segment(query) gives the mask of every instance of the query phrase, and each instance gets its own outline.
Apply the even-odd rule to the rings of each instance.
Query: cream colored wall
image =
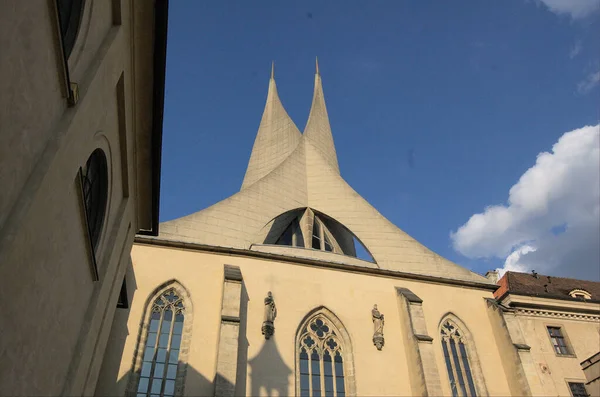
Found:
[[[528,344],[531,346],[531,352],[535,364],[536,376],[542,386],[544,395],[570,396],[567,381],[577,381],[585,383],[586,379],[580,365],[581,361],[600,351],[600,323],[596,321],[576,320],[556,317],[550,318],[519,315],[519,322]],[[547,332],[547,326],[560,326],[568,339],[575,353],[574,357],[563,357],[556,355]],[[543,366],[547,367],[547,370],[543,370]]]
[[[130,122],[120,131],[117,103],[119,77],[124,76],[123,94],[127,102],[133,88],[127,78],[130,72],[129,1],[122,1],[122,26],[113,25],[113,6],[117,1],[87,1],[82,25],[73,56],[78,58],[71,78],[79,84],[80,101],[69,109],[60,89],[62,82],[57,63],[58,52],[54,32],[50,1],[9,1],[0,6],[0,46],[2,50],[0,70],[0,168],[0,289],[2,336],[0,343],[0,395],[71,395],[92,394],[126,266],[136,226],[134,203],[123,190],[123,175],[134,176],[133,162],[123,171],[121,153],[133,159],[133,128]],[[97,253],[100,281],[93,282],[84,224],[84,218],[77,177],[78,170],[97,146],[105,151],[109,165],[109,200],[101,238]],[[121,145],[120,134],[126,134],[127,151]],[[126,119],[131,120],[133,115],[127,112]]]
[[[131,366],[145,301],[156,287],[170,279],[177,279],[189,290],[194,306],[194,320],[186,395],[202,395],[213,394],[212,383],[215,373],[222,293],[224,264],[240,266],[248,299],[246,316],[243,309],[241,331],[246,327],[248,367],[237,369],[247,373],[246,386],[237,384],[237,394],[262,395],[276,391],[281,395],[295,395],[295,359],[294,342],[297,328],[305,315],[314,308],[324,305],[340,318],[350,335],[353,345],[357,395],[412,395],[406,351],[402,341],[398,302],[395,287],[409,288],[422,299],[425,318],[429,335],[433,337],[435,356],[444,394],[451,395],[437,328],[443,316],[449,312],[454,313],[468,326],[476,346],[489,395],[506,395],[510,394],[486,310],[485,297],[492,297],[491,292],[460,287],[380,277],[258,259],[135,244],[132,251],[133,266],[137,287],[131,306],[131,314],[126,325],[128,334],[117,376],[100,380],[102,394],[123,395],[126,378]],[[269,290],[273,292],[278,310],[274,337],[266,342],[261,332],[264,309],[263,300]],[[379,352],[372,342],[373,330],[371,311],[373,304],[378,304],[379,310],[385,314],[385,347]],[[115,362],[114,355],[121,355],[118,346],[107,351],[108,360]],[[240,347],[242,357],[245,352],[243,343]]]

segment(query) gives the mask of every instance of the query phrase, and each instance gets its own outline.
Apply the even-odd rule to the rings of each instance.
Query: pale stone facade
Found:
[[[93,395],[95,387],[135,235],[140,230],[156,234],[159,169],[166,34],[166,5],[165,1],[93,0],[36,0],[30,1],[8,0],[0,2],[0,297],[2,303],[0,311],[0,395]],[[97,161],[90,161],[92,153],[98,153]]]
[[[571,395],[568,382],[586,383],[579,362],[600,350],[599,331],[600,295],[587,300],[523,297],[516,292],[496,297],[498,274],[478,275],[431,252],[387,220],[354,191],[340,176],[319,73],[317,69],[312,107],[305,132],[301,134],[280,102],[272,72],[265,108],[242,187],[238,193],[200,212],[161,224],[159,237],[136,237],[127,281],[132,304],[116,314],[96,394],[109,395],[270,396],[300,395],[397,396],[478,395],[482,396]],[[154,342],[158,335],[148,323],[153,300],[172,285],[186,308],[182,337],[164,332],[164,342]],[[547,325],[563,326],[575,353],[555,357]],[[376,340],[372,312],[375,304],[382,315]],[[362,243],[372,258],[357,258],[355,240]]]

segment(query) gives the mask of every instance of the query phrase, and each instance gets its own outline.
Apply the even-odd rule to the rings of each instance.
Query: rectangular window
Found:
[[[124,278],[122,285],[117,305],[117,308],[122,308],[126,309],[129,308],[127,292],[126,284],[126,280]]]
[[[589,396],[587,392],[583,383],[572,382],[568,382],[569,387],[571,393],[573,397],[587,397]]]
[[[566,342],[566,340],[562,332],[561,327],[556,327],[548,326],[547,328],[555,353],[559,355],[571,355],[571,352]]]

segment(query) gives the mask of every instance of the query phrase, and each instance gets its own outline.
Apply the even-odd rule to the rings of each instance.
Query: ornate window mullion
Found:
[[[454,378],[454,385],[453,385],[456,391],[457,396],[462,397],[463,395],[460,385],[459,376],[459,374],[456,367],[456,363],[454,360],[454,356],[451,347],[450,339],[451,341],[452,336],[448,336],[445,340],[447,350],[449,355],[449,359],[451,366]]]
[[[156,360],[158,352],[158,347],[160,336],[160,332],[162,324],[164,317],[164,307],[158,307],[158,312],[160,316],[159,318],[158,327],[156,331],[156,339],[154,343],[154,351],[152,359],[152,363],[150,372],[148,380],[148,388],[146,392],[146,396],[150,396],[151,392],[154,375],[156,364]],[[150,323],[151,325],[152,318],[153,310],[150,315]],[[149,331],[147,334],[147,339],[149,336]]]
[[[454,397],[476,397],[480,394],[485,395],[487,394],[476,354],[477,354],[475,347],[464,324],[460,327],[456,324],[461,324],[447,317],[441,324],[440,331],[442,342],[441,346],[444,353],[448,375]],[[450,313],[448,317],[454,317]]]
[[[324,360],[324,356],[325,348],[324,344],[323,344],[320,350],[319,356],[320,374],[321,395],[322,396],[326,395],[325,394],[325,381]]]
[[[161,377],[162,381],[160,395],[163,396],[165,391],[166,383],[167,372],[169,364],[172,336],[173,338],[173,331],[176,318],[177,312],[175,305],[175,303],[171,303],[165,310],[168,309],[172,311],[172,316],[166,348],[165,361],[163,371],[163,373]]]
[[[335,351],[332,351],[331,354],[332,363],[331,361],[332,370],[333,388],[333,395],[335,396],[339,395],[337,393],[337,382],[336,378],[337,376],[335,362]]]
[[[457,371],[460,371],[466,393],[466,397],[470,395],[470,393],[466,371],[464,364],[462,360],[460,349],[461,338],[459,337],[454,337],[456,352],[456,358],[458,362],[457,364],[458,366]],[[462,387],[461,390],[462,392]]]
[[[314,350],[309,348],[307,349],[308,359],[308,363],[309,383],[309,397],[313,397],[313,390],[312,381],[313,377],[312,370],[312,350]]]
[[[308,320],[302,328],[303,332],[296,346],[296,351],[301,361],[297,361],[299,369],[296,373],[296,391],[297,395],[316,397],[343,396],[347,395],[352,396],[356,395],[353,383],[346,391],[346,382],[341,344],[347,340],[338,339],[339,328],[334,328],[334,322],[318,314]],[[309,349],[310,360],[308,370],[305,371],[305,367],[303,363],[306,348]],[[305,381],[305,373],[308,373],[309,380]],[[304,387],[309,387],[309,392],[305,391]]]

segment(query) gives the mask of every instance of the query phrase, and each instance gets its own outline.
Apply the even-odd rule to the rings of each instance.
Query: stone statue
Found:
[[[269,339],[274,333],[274,321],[277,315],[277,311],[273,296],[271,292],[269,291],[266,298],[264,300],[265,308],[264,319],[262,327],[262,333],[265,337],[265,339]]]
[[[372,319],[374,327],[373,342],[377,349],[381,351],[384,344],[383,328],[384,326],[384,315],[380,313],[378,309],[376,303],[372,310]]]

